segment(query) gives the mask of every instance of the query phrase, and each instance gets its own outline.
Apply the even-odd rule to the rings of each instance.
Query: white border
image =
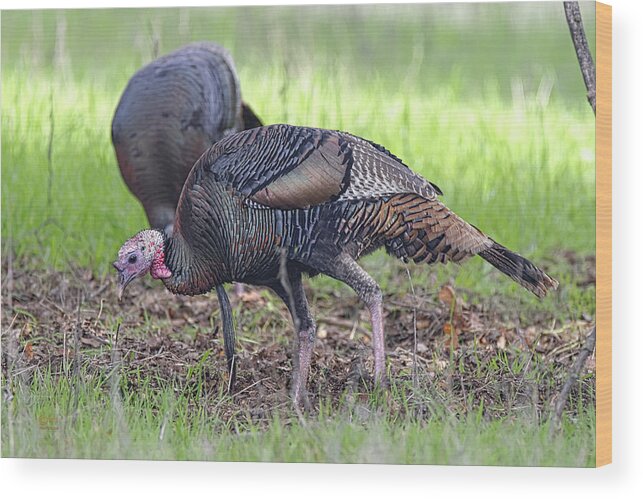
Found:
[[[209,497],[296,497],[304,498],[333,497],[441,498],[462,496],[473,499],[508,497],[524,499],[550,497],[633,497],[643,492],[642,454],[643,376],[639,369],[643,352],[643,326],[640,312],[643,280],[641,259],[643,216],[643,162],[640,148],[642,129],[641,90],[643,86],[641,63],[643,4],[640,0],[612,0],[613,9],[614,143],[613,209],[614,265],[613,389],[614,397],[614,464],[597,470],[590,469],[351,465],[305,465],[61,460],[0,460],[0,486],[3,497],[71,498],[162,497],[198,498],[201,491]],[[91,1],[16,1],[0,0],[0,9],[175,6],[180,2],[131,0]],[[190,0],[187,5],[234,5],[234,2]],[[242,4],[296,4],[301,2],[282,0],[274,2],[250,1]],[[333,0],[313,3],[346,3]],[[374,3],[354,0],[348,3]]]

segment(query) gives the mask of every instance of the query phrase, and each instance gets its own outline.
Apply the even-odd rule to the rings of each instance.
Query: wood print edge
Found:
[[[596,2],[596,64],[597,92],[596,121],[596,237],[597,249],[596,272],[596,321],[597,333],[596,356],[596,467],[612,463],[612,277],[612,94],[612,6]]]

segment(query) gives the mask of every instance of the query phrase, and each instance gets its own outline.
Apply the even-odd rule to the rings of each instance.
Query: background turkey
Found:
[[[250,108],[242,101],[239,82],[231,56],[225,49],[214,43],[201,42],[187,45],[152,62],[138,71],[130,80],[122,95],[112,122],[112,139],[121,173],[129,189],[142,203],[151,227],[171,231],[176,206],[186,177],[197,159],[210,145],[231,133],[261,125],[260,121]]]
[[[202,153],[211,145],[230,133],[259,126],[261,122],[249,106],[242,101],[239,82],[231,55],[222,46],[208,42],[200,42],[187,45],[152,62],[138,71],[130,80],[119,102],[112,124],[112,138],[121,173],[128,187],[143,205],[151,227],[171,233],[177,203],[185,180],[191,168]],[[233,333],[226,328],[224,335],[229,363],[234,356],[234,341],[225,335]],[[235,291],[240,294],[244,289],[238,284]],[[228,298],[220,295],[220,301]]]
[[[367,306],[371,316],[376,382],[384,381],[385,365],[382,296],[379,286],[356,262],[358,258],[383,246],[389,254],[418,263],[458,262],[477,254],[540,298],[559,284],[526,259],[502,246],[457,216],[438,200],[439,188],[413,172],[397,158],[381,146],[343,132],[274,124],[235,134],[214,145],[195,165],[187,181],[177,210],[174,233],[170,236],[156,230],[144,230],[123,244],[115,264],[120,276],[119,294],[135,278],[150,272],[152,277],[162,279],[170,292],[190,295],[206,293],[226,282],[236,281],[268,286],[283,300],[290,310],[297,333],[297,346],[293,363],[292,395],[296,403],[307,403],[306,386],[316,328],[302,285],[302,274],[324,273],[349,285]]]

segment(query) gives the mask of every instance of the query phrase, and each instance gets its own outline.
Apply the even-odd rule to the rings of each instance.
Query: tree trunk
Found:
[[[565,1],[564,8],[568,25],[587,91],[587,97],[595,115],[596,113],[596,89],[595,68],[592,56],[587,41],[583,26],[579,4],[575,1]]]

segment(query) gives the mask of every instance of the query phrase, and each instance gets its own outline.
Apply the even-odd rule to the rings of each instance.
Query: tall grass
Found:
[[[418,172],[439,185],[445,193],[445,202],[456,212],[511,247],[537,257],[560,247],[588,254],[594,251],[594,183],[593,122],[584,110],[570,110],[554,104],[544,106],[528,95],[524,109],[505,104],[496,94],[483,100],[463,100],[448,88],[429,94],[416,91],[385,93],[377,82],[355,82],[344,76],[328,77],[314,68],[287,78],[274,66],[257,78],[242,72],[245,92],[266,122],[282,122],[345,129],[385,145]],[[4,245],[10,241],[19,253],[40,253],[46,263],[59,267],[69,260],[98,269],[105,268],[123,239],[146,225],[142,210],[121,179],[110,142],[110,123],[121,89],[88,79],[68,81],[57,78],[34,78],[12,71],[3,73],[2,154],[2,229]],[[334,98],[341,86],[341,99]]]
[[[544,74],[556,79],[551,98],[580,107],[587,105],[578,99],[584,92],[561,3],[552,2],[489,3],[485,4],[442,4],[310,6],[136,9],[98,9],[7,11],[2,16],[2,64],[4,69],[17,68],[26,71],[53,69],[67,73],[72,78],[95,78],[112,81],[118,88],[131,74],[131,70],[149,61],[158,53],[165,53],[192,40],[213,40],[223,45],[231,51],[239,68],[251,68],[261,73],[263,67],[280,67],[291,75],[308,65],[320,68],[328,77],[345,70],[364,80],[378,79],[389,91],[413,85],[430,92],[454,80],[457,93],[480,98],[488,87],[497,87],[504,96],[511,97],[512,78],[521,77],[527,92],[536,92]],[[595,46],[594,2],[580,2],[590,46]]]
[[[346,130],[381,143],[406,161],[408,165],[443,188],[448,206],[504,243],[536,257],[562,247],[584,253],[594,252],[594,119],[584,102],[581,80],[560,7],[552,4],[501,4],[449,6],[438,5],[380,6],[119,10],[18,11],[2,13],[2,244],[10,244],[20,253],[37,253],[46,264],[61,268],[71,260],[103,271],[121,240],[145,225],[143,211],[122,183],[110,142],[111,118],[125,83],[134,71],[158,54],[195,39],[217,40],[231,50],[236,59],[244,96],[266,123],[284,122]],[[584,8],[591,42],[593,10]]]

